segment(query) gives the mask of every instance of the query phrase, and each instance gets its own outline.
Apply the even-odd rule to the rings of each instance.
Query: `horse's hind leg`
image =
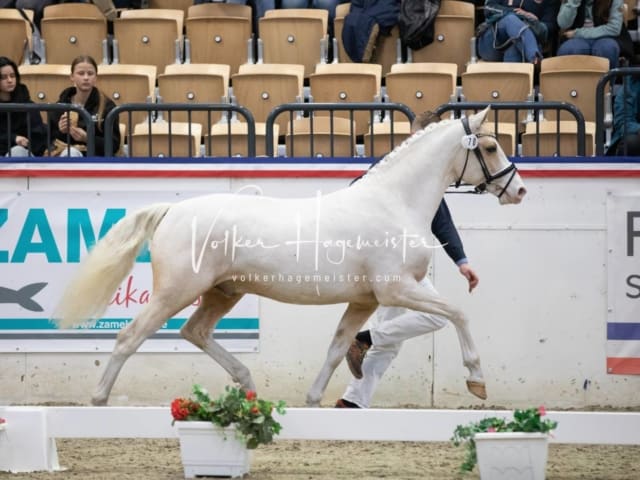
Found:
[[[140,346],[145,340],[162,327],[166,320],[191,303],[195,299],[186,297],[179,299],[173,298],[169,295],[164,295],[160,293],[155,293],[151,297],[150,301],[132,321],[118,333],[115,345],[105,370],[92,397],[92,405],[105,405],[117,377],[124,363]]]
[[[235,295],[227,295],[218,289],[214,288],[202,295],[202,303],[191,316],[181,329],[181,334],[184,338],[198,347],[206,353],[231,375],[233,381],[238,383],[247,390],[255,390],[255,386],[248,368],[231,354],[212,338],[211,334],[215,326],[222,316],[228,312],[242,298],[243,294]]]
[[[353,339],[360,328],[379,305],[376,303],[364,305],[354,304],[349,304],[339,323],[332,341],[329,347],[326,359],[320,371],[307,395],[307,406],[319,406],[320,402],[330,379],[335,370],[344,357]]]

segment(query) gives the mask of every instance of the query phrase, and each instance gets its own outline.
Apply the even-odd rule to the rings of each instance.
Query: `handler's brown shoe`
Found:
[[[370,347],[370,345],[366,343],[356,339],[351,344],[345,358],[352,374],[355,378],[360,379],[363,377],[362,368],[362,363],[367,351]]]
[[[340,398],[341,399],[338,399],[335,405],[335,408],[360,408],[359,406],[354,403],[344,399]]]

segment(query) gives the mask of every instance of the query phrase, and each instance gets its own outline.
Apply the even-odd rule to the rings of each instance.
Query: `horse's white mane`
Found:
[[[390,166],[395,164],[395,159],[409,149],[410,149],[413,144],[424,135],[433,131],[445,127],[459,120],[453,119],[445,119],[435,123],[431,123],[424,128],[419,130],[407,138],[368,170],[363,176],[361,181],[376,175],[380,172],[387,170]]]

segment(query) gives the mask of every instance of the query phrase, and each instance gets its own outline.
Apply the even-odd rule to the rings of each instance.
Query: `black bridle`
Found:
[[[517,172],[517,169],[514,163],[510,162],[508,166],[494,174],[491,174],[483,157],[479,144],[478,138],[484,136],[497,137],[492,134],[475,134],[471,131],[468,118],[463,116],[461,119],[466,135],[463,139],[463,143],[467,151],[464,165],[461,173],[456,183],[456,189],[460,185],[463,176],[466,170],[469,158],[469,152],[473,150],[478,161],[486,181],[475,187],[477,192],[484,192],[490,183],[510,173],[511,175],[502,189],[502,191],[496,196],[499,198],[504,194]]]

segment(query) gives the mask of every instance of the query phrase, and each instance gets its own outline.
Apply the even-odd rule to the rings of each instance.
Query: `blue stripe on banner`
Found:
[[[607,340],[640,340],[640,323],[619,323],[611,322],[607,324]]]
[[[57,330],[55,324],[48,319],[44,318],[0,318],[0,330]],[[259,329],[259,318],[223,318],[216,327],[216,330],[255,330]],[[95,326],[87,328],[77,328],[81,330],[102,330],[119,329],[125,326],[132,319],[128,318],[105,318],[99,319]],[[178,330],[186,322],[186,318],[172,318],[162,328],[166,330]]]

